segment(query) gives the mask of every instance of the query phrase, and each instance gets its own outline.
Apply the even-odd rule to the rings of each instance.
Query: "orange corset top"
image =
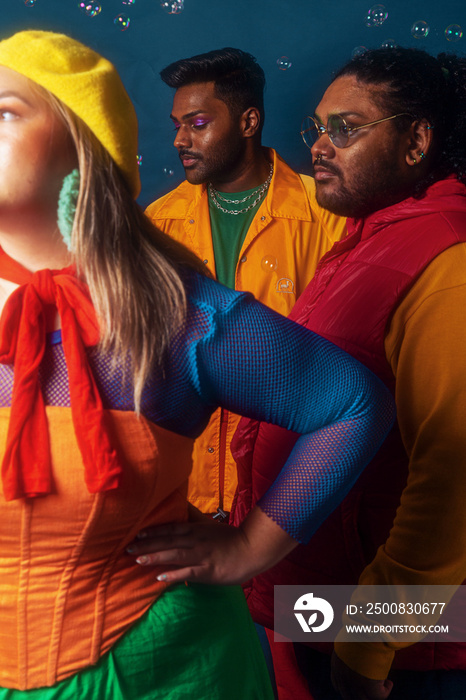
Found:
[[[50,435],[53,478],[52,492],[47,496],[6,501],[0,494],[0,593],[2,622],[0,626],[0,686],[21,689],[49,686],[96,662],[151,605],[166,588],[166,584],[156,581],[158,570],[153,567],[141,567],[124,551],[141,528],[158,523],[185,520],[187,516],[186,490],[191,464],[192,440],[163,429],[130,412],[108,411],[112,443],[116,445],[123,469],[119,489],[90,494],[84,480],[84,467],[75,436],[70,408],[48,406],[46,412]],[[10,408],[0,408],[0,446],[3,453],[6,440]]]

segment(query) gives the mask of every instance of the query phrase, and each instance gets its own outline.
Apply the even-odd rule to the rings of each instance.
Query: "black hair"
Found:
[[[176,89],[195,83],[214,82],[215,95],[227,104],[231,114],[238,115],[245,111],[248,107],[254,107],[259,110],[261,121],[258,134],[261,133],[264,121],[264,101],[265,75],[263,70],[252,55],[239,49],[227,47],[177,61],[164,68],[160,73],[162,80],[169,86]]]
[[[400,131],[405,131],[414,120],[425,119],[433,129],[433,146],[430,172],[416,186],[415,196],[421,196],[430,184],[454,173],[460,181],[466,182],[466,60],[455,55],[442,53],[436,58],[422,50],[397,47],[371,50],[355,57],[338,72],[335,77],[354,76],[358,81],[380,87],[374,94],[374,99],[389,115],[405,112],[412,116],[405,118],[401,117],[393,121],[394,127]]]

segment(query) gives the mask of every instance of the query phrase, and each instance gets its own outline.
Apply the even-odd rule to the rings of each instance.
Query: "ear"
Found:
[[[410,128],[408,142],[408,146],[406,154],[406,161],[409,166],[418,165],[427,159],[431,151],[433,138],[433,127],[428,123],[426,119],[422,119],[413,122]]]
[[[254,136],[257,132],[260,126],[261,120],[260,114],[259,110],[255,107],[251,107],[245,110],[241,116],[241,127],[244,138],[250,138]]]

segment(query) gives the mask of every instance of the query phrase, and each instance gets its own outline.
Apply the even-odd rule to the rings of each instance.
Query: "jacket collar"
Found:
[[[264,148],[266,158],[274,164],[274,171],[271,183],[265,199],[261,206],[265,207],[265,211],[270,217],[306,221],[313,221],[313,218],[306,189],[300,175],[293,171],[277,153],[274,149]],[[206,185],[192,185],[188,181],[184,181],[175,189],[167,195],[157,212],[157,218],[183,219],[198,207],[202,199],[208,196]]]
[[[445,179],[436,182],[429,187],[423,197],[419,198],[410,197],[395,204],[372,213],[364,219],[348,219],[348,230],[350,235],[358,230],[362,232],[361,238],[366,239],[385,226],[427,214],[457,211],[466,212],[466,186],[457,179],[456,175],[451,175]]]
[[[264,148],[265,153],[268,160],[273,162],[274,172],[265,203],[266,210],[269,215],[274,218],[294,219],[302,221],[312,221],[313,217],[309,203],[309,198],[307,192],[300,175],[290,168],[274,149],[268,148]]]

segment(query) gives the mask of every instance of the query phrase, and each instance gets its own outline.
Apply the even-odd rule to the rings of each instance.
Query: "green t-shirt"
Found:
[[[233,289],[235,288],[235,278],[236,268],[240,252],[248,230],[258,208],[263,201],[263,197],[255,206],[245,213],[234,215],[225,213],[219,209],[212,200],[209,193],[209,205],[211,228],[215,262],[216,276],[221,283]],[[232,203],[232,200],[240,200],[257,191],[257,187],[243,192],[228,193],[220,192],[222,199],[219,200],[222,207],[229,210],[237,210],[247,207],[254,199],[247,200],[242,203]]]

